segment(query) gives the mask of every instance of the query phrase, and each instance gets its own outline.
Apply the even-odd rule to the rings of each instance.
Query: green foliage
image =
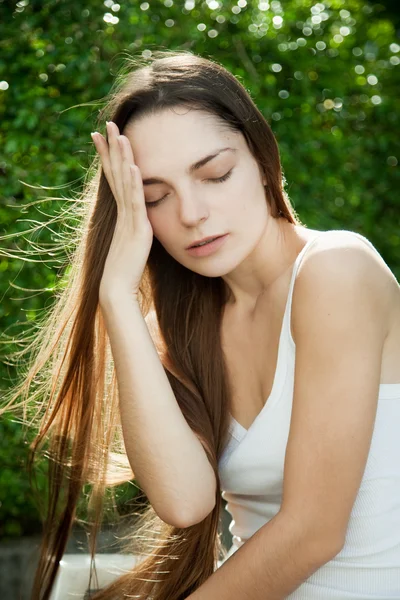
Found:
[[[23,534],[36,533],[40,532],[40,525],[37,510],[35,506],[26,471],[26,463],[28,447],[28,441],[23,434],[20,424],[10,419],[1,419],[0,424],[0,507],[0,538],[19,536]],[[38,475],[37,480],[39,489],[45,490],[45,477]]]
[[[356,0],[328,0],[320,4],[305,0],[176,2],[109,2],[57,0],[10,3],[0,0],[0,135],[1,219],[3,235],[26,231],[27,222],[41,224],[64,205],[47,192],[39,196],[34,186],[60,187],[67,198],[82,186],[88,164],[95,153],[90,136],[98,112],[126,53],[147,56],[157,49],[186,49],[223,63],[246,87],[274,130],[279,143],[289,196],[303,222],[316,229],[348,229],[361,232],[373,242],[399,280],[400,276],[399,201],[395,191],[399,185],[397,133],[399,109],[398,95],[400,48],[394,27],[382,5]],[[17,336],[13,333],[17,323],[35,322],[52,297],[53,292],[65,270],[65,258],[52,253],[38,258],[9,259],[7,252],[18,254],[21,238],[1,242],[0,316],[5,348],[10,349]],[[0,534],[17,535],[30,531],[36,517],[22,464],[26,451],[18,424],[4,417],[0,423]],[[58,241],[63,229],[39,228],[30,238],[31,247],[38,232],[41,246]],[[3,389],[10,384],[14,369],[3,361],[0,372]]]

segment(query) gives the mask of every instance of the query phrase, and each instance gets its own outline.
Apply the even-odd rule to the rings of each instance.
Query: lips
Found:
[[[191,248],[195,247],[199,247],[207,244],[213,241],[219,237],[221,237],[222,236],[217,236],[213,238],[210,238],[209,240],[201,242],[201,243],[196,244],[192,246],[191,247]]]
[[[186,249],[189,249],[195,247],[199,247],[199,245],[204,245],[214,240],[220,238],[218,237],[223,237],[224,233],[220,235],[207,237],[208,238],[203,238],[203,240],[199,240],[199,241],[191,245]]]
[[[210,241],[201,245],[188,248],[187,251],[191,256],[200,258],[209,256],[214,253],[218,251],[221,246],[223,245],[229,234],[225,234],[217,237],[212,241]]]

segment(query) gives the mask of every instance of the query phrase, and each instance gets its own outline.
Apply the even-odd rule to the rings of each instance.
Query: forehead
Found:
[[[222,148],[231,147],[242,149],[241,133],[230,130],[215,115],[202,111],[173,107],[154,114],[145,116],[128,124],[124,131],[131,144],[135,162],[138,166],[144,178],[159,176],[168,176],[175,172],[187,171],[194,163]],[[219,160],[238,154],[230,152],[221,152]]]

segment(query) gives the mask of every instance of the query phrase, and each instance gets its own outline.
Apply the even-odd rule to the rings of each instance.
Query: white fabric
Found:
[[[102,588],[111,583],[116,579],[132,569],[142,559],[132,554],[105,554],[100,553],[95,555],[94,564],[96,568],[97,578],[94,574],[89,588],[91,558],[90,554],[71,554],[64,554],[60,562],[56,578],[50,598],[50,600],[86,600],[89,596],[89,589],[92,591]]]
[[[400,372],[398,384],[380,384],[377,411],[371,445],[363,478],[351,513],[344,547],[333,559],[323,566],[286,598],[293,600],[318,600],[373,599],[400,598]],[[227,558],[279,511],[282,495],[284,460],[289,431],[293,394],[295,355],[295,346],[290,329],[290,319],[293,288],[300,261],[314,239],[307,242],[294,263],[280,338],[276,373],[271,393],[265,405],[248,431],[232,418],[230,428],[230,437],[219,462],[222,496],[227,502],[226,508],[232,517],[229,529],[233,537],[233,543]],[[377,252],[369,240],[357,233],[351,232],[363,240]]]

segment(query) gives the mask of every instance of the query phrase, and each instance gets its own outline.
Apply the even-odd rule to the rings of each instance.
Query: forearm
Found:
[[[210,490],[215,489],[215,476],[202,445],[187,423],[179,407],[138,303],[126,294],[119,294],[118,298],[102,303],[102,310],[110,342],[117,377],[122,427],[127,456],[135,476],[145,492],[157,514],[165,521],[175,525],[177,518],[185,527],[200,510],[212,509]]]
[[[291,522],[279,514],[262,527],[231,556],[192,594],[188,596],[188,600],[230,600],[235,597],[244,600],[283,600],[324,564],[334,557],[335,552],[327,549],[323,544],[305,537],[303,532],[296,532]]]

